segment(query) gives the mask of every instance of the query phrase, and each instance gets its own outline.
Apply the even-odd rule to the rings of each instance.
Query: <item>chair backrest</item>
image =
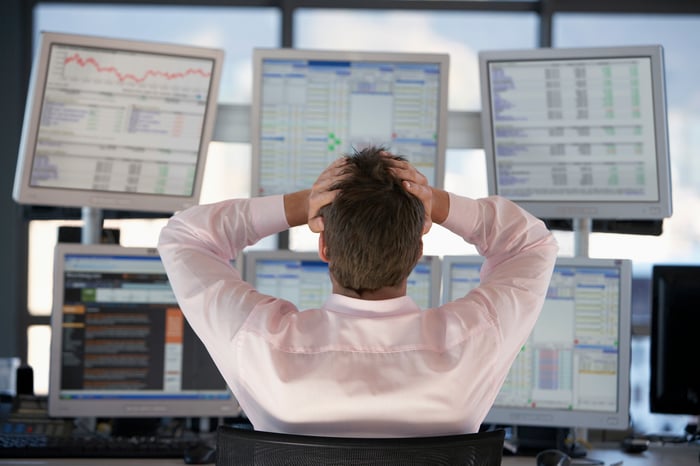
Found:
[[[389,438],[354,438],[322,437],[273,433],[241,429],[229,426],[219,426],[217,433],[217,466],[290,466],[294,465],[315,466],[364,466],[371,465],[394,466],[437,466],[441,465],[480,466],[500,466],[502,460],[505,430],[497,430],[478,433],[435,437]]]

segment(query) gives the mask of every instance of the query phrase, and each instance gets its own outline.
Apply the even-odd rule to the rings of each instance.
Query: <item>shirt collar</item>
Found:
[[[323,305],[323,309],[334,312],[349,314],[359,316],[374,317],[394,315],[420,312],[419,306],[408,296],[382,300],[368,300],[353,298],[338,294],[331,294]]]

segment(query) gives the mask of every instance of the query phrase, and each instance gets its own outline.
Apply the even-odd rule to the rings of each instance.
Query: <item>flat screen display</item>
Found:
[[[569,218],[662,219],[672,214],[663,57],[661,46],[639,46],[584,49],[545,49],[481,52],[480,57],[482,96],[482,122],[486,155],[489,192],[510,198],[540,218]]]
[[[447,89],[449,57],[443,54],[427,54],[331,51],[288,49],[255,49],[253,59],[253,99],[251,112],[252,176],[252,195],[278,194],[309,188],[324,168],[339,156],[371,146],[382,146],[393,153],[404,156],[422,172],[433,186],[443,186],[447,117]]]
[[[89,207],[164,212],[173,212],[198,203],[207,151],[213,128],[223,52],[214,49],[51,33],[42,33],[39,51],[32,72],[31,88],[28,97],[13,196],[19,203],[76,207]]]
[[[689,264],[655,264],[652,271],[651,311],[652,315],[650,341],[651,345],[650,370],[650,412],[657,413],[696,416],[700,413],[700,373],[697,369],[696,355],[698,332],[700,328],[700,312],[697,307],[700,296],[700,266]]]
[[[237,416],[240,412],[239,406],[202,343],[188,324],[177,303],[156,249],[128,248],[112,245],[61,244],[56,247],[49,395],[49,414],[59,417],[102,416],[120,417],[219,416]]]
[[[580,427],[621,430],[626,429],[629,423],[629,410],[631,331],[631,261],[621,260],[577,258],[558,258],[554,270],[542,312],[531,335],[517,357],[486,419],[487,423],[557,427]],[[443,302],[465,295],[480,284],[480,271],[483,258],[476,256],[446,256],[443,260]]]

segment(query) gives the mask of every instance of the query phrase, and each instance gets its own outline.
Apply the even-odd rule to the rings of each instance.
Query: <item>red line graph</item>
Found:
[[[190,75],[197,75],[203,77],[208,77],[212,74],[197,68],[189,68],[181,72],[168,72],[150,69],[145,71],[141,77],[130,73],[122,73],[116,67],[110,66],[101,66],[93,57],[84,58],[77,53],[74,54],[65,58],[64,65],[74,63],[84,68],[89,65],[95,68],[98,73],[109,73],[114,75],[120,82],[131,81],[138,83],[142,83],[147,79],[153,77],[160,77],[169,80],[180,79]]]

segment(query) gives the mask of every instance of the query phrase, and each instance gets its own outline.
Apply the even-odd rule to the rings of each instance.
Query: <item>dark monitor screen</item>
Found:
[[[149,248],[126,248],[115,245],[63,244],[56,246],[49,394],[49,414],[58,417],[191,417],[214,416],[232,417],[240,414],[240,408],[205,348],[188,324],[179,308],[157,251]]]
[[[700,371],[698,363],[698,339],[700,335],[700,265],[655,265],[652,270],[652,282],[651,331],[650,344],[651,348],[650,373],[650,411],[654,413],[679,414],[694,416],[700,415]]]
[[[499,424],[569,428],[578,427],[621,430],[627,428],[629,421],[630,362],[631,342],[631,260],[617,260],[561,257],[557,260],[542,312],[529,338],[514,362],[485,422]],[[443,302],[465,295],[479,285],[482,258],[478,256],[446,256],[443,260]]]

